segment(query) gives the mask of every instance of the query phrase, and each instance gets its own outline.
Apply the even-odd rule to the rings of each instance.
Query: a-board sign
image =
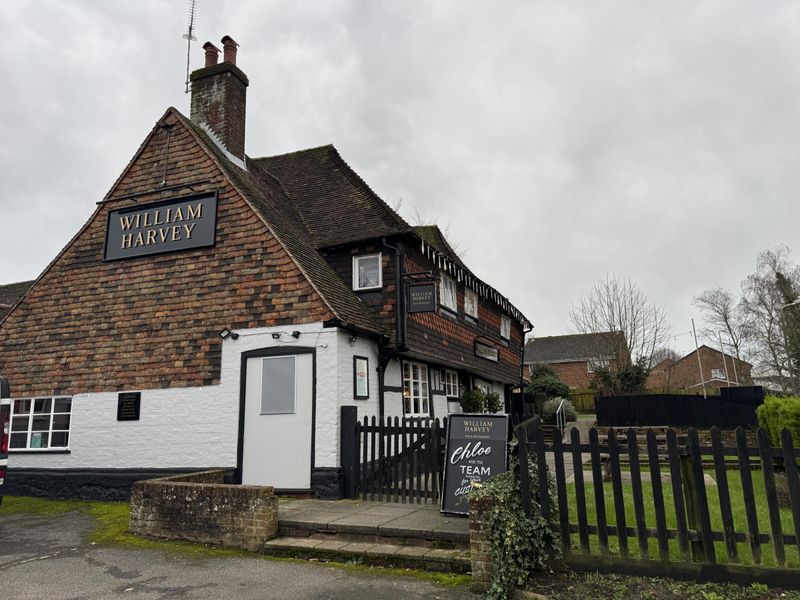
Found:
[[[458,514],[468,514],[468,494],[473,483],[483,483],[493,476],[507,470],[507,443],[508,415],[478,414],[451,414],[448,419],[441,512]]]
[[[139,420],[140,416],[140,412],[141,392],[124,392],[118,394],[117,420],[120,421]]]
[[[217,197],[215,193],[210,193],[108,211],[104,255],[104,260],[108,261],[210,246],[215,245]]]
[[[408,285],[408,302],[407,313],[436,312],[436,284],[432,282],[416,283]]]

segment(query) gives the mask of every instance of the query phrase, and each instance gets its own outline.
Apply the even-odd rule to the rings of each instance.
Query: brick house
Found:
[[[596,369],[602,367],[613,369],[630,363],[630,354],[623,331],[541,337],[528,340],[525,345],[524,360],[525,377],[530,378],[530,368],[536,364],[545,364],[551,366],[560,380],[572,389],[585,389],[589,387]]]
[[[357,406],[359,416],[442,417],[458,409],[461,391],[475,385],[506,397],[520,378],[524,334],[531,324],[503,295],[471,273],[436,227],[412,228],[371,190],[331,145],[260,159],[245,154],[246,76],[236,64],[237,43],[225,36],[223,63],[215,46],[206,43],[206,66],[192,73],[191,118],[169,107],[83,226],[0,322],[0,375],[10,380],[12,399],[11,472],[5,484],[9,493],[93,497],[125,497],[134,479],[190,469],[225,468],[230,480],[334,497],[340,493],[339,423],[341,406]]]
[[[751,375],[752,365],[744,361],[703,344],[699,349],[691,352],[678,360],[665,359],[652,368],[646,384],[647,389],[668,391],[673,390],[693,390],[700,394],[704,383],[708,392],[717,393],[721,387],[746,386],[753,386],[753,380]],[[702,378],[700,374],[700,364],[702,364]],[[698,351],[701,359],[698,364]]]

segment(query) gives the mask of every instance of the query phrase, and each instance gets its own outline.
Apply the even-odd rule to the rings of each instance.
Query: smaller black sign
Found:
[[[118,394],[117,421],[123,421],[140,420],[140,410],[141,392],[127,392]]]
[[[451,414],[448,419],[448,425],[445,455],[445,463],[441,511],[458,514],[468,514],[468,495],[473,483],[483,483],[495,475],[507,471],[507,455],[506,448],[508,432],[508,415],[476,414]]]
[[[474,351],[476,356],[481,358],[495,362],[499,362],[499,351],[497,348],[475,341],[474,346]]]
[[[436,296],[436,284],[432,282],[427,283],[417,283],[408,285],[408,304],[407,313],[435,312],[437,307]]]

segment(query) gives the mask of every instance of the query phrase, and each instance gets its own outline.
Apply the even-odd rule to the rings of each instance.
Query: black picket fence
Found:
[[[595,398],[595,410],[598,426],[658,426],[691,427],[706,429],[716,426],[725,429],[733,429],[738,426],[753,427],[757,426],[756,409],[757,403],[747,403],[719,396],[704,397],[695,395],[661,394],[612,396],[599,396]]]
[[[440,424],[439,419],[384,418],[368,417],[358,420],[355,407],[341,407],[341,457],[344,480],[344,497],[354,499],[386,501],[405,503],[437,503],[440,499],[447,418]]]
[[[787,430],[782,431],[780,448],[772,448],[765,430],[757,430],[755,446],[748,443],[748,433],[742,427],[735,430],[735,443],[729,448],[723,442],[723,433],[716,427],[710,430],[710,446],[701,446],[698,431],[689,428],[685,444],[679,444],[677,432],[669,428],[665,443],[660,443],[652,428],[640,440],[638,431],[630,428],[620,440],[613,428],[602,438],[594,427],[589,433],[589,444],[582,443],[577,429],[571,431],[568,444],[557,437],[549,444],[537,422],[517,426],[519,478],[524,508],[530,513],[532,497],[540,504],[542,514],[558,534],[567,564],[595,570],[618,570],[650,574],[713,577],[717,579],[752,580],[772,577],[774,583],[800,584],[800,569],[786,569],[786,547],[798,547],[793,559],[794,566],[800,565],[800,479],[796,464],[800,454]],[[784,515],[790,533],[784,532],[776,483],[776,468],[784,468],[790,516]],[[539,477],[537,489],[531,489],[528,473],[529,452],[533,455],[540,474],[549,471],[555,484],[555,505],[551,500],[546,477]],[[710,505],[706,479],[713,474],[716,485],[716,502]],[[766,548],[778,568],[760,568]],[[768,515],[768,531],[761,531],[758,515]],[[725,457],[734,457],[736,469],[728,471]],[[591,471],[588,484],[584,476],[584,458]],[[593,486],[591,497],[587,499],[587,484]],[[569,485],[566,465],[572,466]],[[706,474],[704,465],[714,464]],[[610,507],[606,492],[610,485]],[[643,483],[649,487],[644,494]]]

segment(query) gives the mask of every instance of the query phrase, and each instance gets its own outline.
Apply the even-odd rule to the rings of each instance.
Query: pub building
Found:
[[[511,387],[520,381],[523,340],[530,323],[504,296],[473,274],[435,226],[412,227],[371,190],[331,145],[254,159],[245,154],[245,101],[248,78],[236,64],[237,44],[226,35],[222,63],[216,46],[205,43],[205,66],[191,74],[191,117],[168,107],[92,214],[0,323],[0,375],[8,379],[13,400],[7,493],[123,499],[136,479],[189,470],[225,468],[228,481],[275,486],[277,491],[310,492],[322,498],[341,494],[340,415],[342,406],[356,406],[359,417],[439,418],[460,410],[459,396],[474,385],[508,400]]]

